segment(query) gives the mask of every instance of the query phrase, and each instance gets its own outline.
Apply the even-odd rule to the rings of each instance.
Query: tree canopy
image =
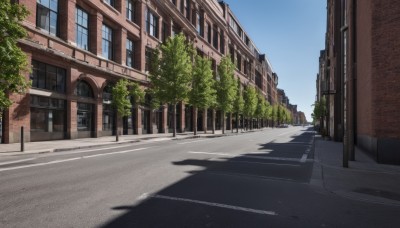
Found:
[[[192,88],[189,94],[189,103],[194,106],[198,108],[207,108],[211,106],[215,101],[216,97],[216,93],[214,85],[215,81],[213,78],[213,73],[211,69],[211,61],[208,59],[200,56],[196,56],[196,59],[193,70]]]
[[[26,78],[24,74],[30,71],[25,53],[17,46],[18,40],[24,38],[27,34],[21,23],[28,14],[27,10],[23,5],[13,4],[8,0],[1,0],[0,3],[0,111],[9,107],[12,103],[8,96],[9,93],[24,93],[31,83]]]
[[[182,101],[186,101],[191,87],[192,77],[192,66],[191,62],[190,51],[187,44],[185,43],[186,39],[184,35],[182,33],[168,38],[167,41],[158,48],[154,50],[151,57],[150,72],[150,81],[154,94],[161,103],[167,103],[176,105],[178,103]]]
[[[231,112],[232,113],[234,100],[236,96],[236,82],[234,78],[234,71],[235,67],[231,60],[230,55],[222,57],[220,64],[218,66],[218,76],[216,81],[217,95],[217,101],[218,107],[222,112],[223,117],[222,126],[222,133],[225,134],[225,114]]]

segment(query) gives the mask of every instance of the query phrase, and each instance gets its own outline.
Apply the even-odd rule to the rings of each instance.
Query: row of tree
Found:
[[[170,38],[153,52],[150,65],[150,84],[147,92],[151,97],[153,108],[158,108],[162,104],[168,104],[173,106],[173,135],[176,136],[176,105],[182,102],[193,106],[194,114],[194,121],[197,121],[198,110],[213,109],[213,134],[215,130],[215,110],[221,110],[224,121],[227,113],[236,113],[236,122],[239,123],[239,116],[243,116],[242,122],[246,122],[247,127],[252,126],[251,122],[254,118],[270,120],[274,123],[290,122],[291,116],[288,110],[282,106],[270,106],[261,93],[257,91],[252,85],[248,85],[243,89],[240,80],[234,77],[235,66],[228,55],[223,57],[218,67],[217,73],[214,75],[210,59],[197,55],[193,45],[188,44],[183,33]],[[26,32],[21,23],[28,13],[25,7],[5,1],[0,6],[0,26],[3,31],[0,35],[0,113],[12,104],[8,95],[16,92],[22,93],[30,86],[30,82],[25,77],[25,73],[30,71],[26,56],[17,45],[17,41],[25,37]],[[143,101],[145,93],[139,84],[122,79],[115,84],[112,91],[113,95],[113,103],[120,117],[130,116],[133,102],[137,104]],[[197,134],[197,123],[194,123],[194,134]],[[225,120],[222,124],[223,134],[225,127]],[[236,126],[238,132],[238,124]]]
[[[232,63],[229,55],[222,58],[217,68],[217,72],[214,76],[211,62],[209,58],[198,55],[192,45],[187,42],[186,38],[182,33],[170,38],[163,44],[153,51],[150,64],[150,84],[147,92],[151,97],[153,108],[157,108],[164,104],[172,105],[173,109],[173,136],[176,137],[176,106],[182,102],[193,106],[194,114],[194,134],[197,135],[197,116],[198,110],[213,109],[213,134],[215,131],[215,110],[220,110],[222,114],[222,127],[223,135],[225,132],[225,118],[228,113],[236,113],[236,127],[238,132],[239,123],[239,116],[243,116],[242,125],[246,125],[246,130],[253,127],[253,119],[257,118],[258,128],[263,120],[269,120],[273,123],[287,123],[291,121],[291,113],[284,107],[280,105],[272,106],[268,103],[262,93],[256,90],[252,85],[248,85],[242,88],[242,84],[239,79],[235,79],[234,75],[235,65]],[[113,91],[113,102],[117,107],[118,113],[122,116],[130,115],[131,107],[129,101],[120,101],[120,99],[126,99],[130,94],[130,97],[135,97],[135,102],[139,102],[143,98],[144,94],[138,85],[134,83],[129,83],[125,80],[121,80],[116,85]],[[129,92],[127,87],[131,87]]]

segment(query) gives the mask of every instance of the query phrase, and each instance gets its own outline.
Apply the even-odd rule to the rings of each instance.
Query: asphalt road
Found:
[[[309,183],[312,178],[313,156],[313,132],[300,126],[281,129],[269,129],[265,131],[210,139],[198,139],[176,140],[103,147],[24,157],[21,162],[0,166],[0,227],[396,227],[400,221],[400,207],[372,204],[341,198]]]

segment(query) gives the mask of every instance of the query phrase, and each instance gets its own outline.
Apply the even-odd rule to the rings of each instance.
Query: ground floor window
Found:
[[[92,131],[93,129],[93,105],[88,103],[78,103],[77,118],[77,125],[78,131]]]
[[[103,131],[112,131],[114,130],[115,122],[115,118],[114,111],[111,104],[103,104]]]
[[[46,97],[31,95],[30,110],[30,123],[31,135],[32,141],[48,140],[55,139],[61,139],[65,138],[66,124],[65,104],[65,100],[57,99]],[[49,133],[51,134],[44,134]]]

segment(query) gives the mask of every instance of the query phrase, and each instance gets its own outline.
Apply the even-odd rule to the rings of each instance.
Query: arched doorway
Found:
[[[115,113],[116,113],[115,109],[112,104],[112,84],[108,84],[104,87],[102,95],[102,100],[103,106],[102,104],[103,109],[102,118],[102,136],[108,136],[115,135],[116,129],[116,122]]]
[[[93,102],[94,104],[94,98],[93,91],[89,83],[83,80],[79,80],[75,89],[75,93],[79,98],[77,104],[77,125],[78,135],[77,133],[78,138],[86,138],[94,136],[94,107]]]

